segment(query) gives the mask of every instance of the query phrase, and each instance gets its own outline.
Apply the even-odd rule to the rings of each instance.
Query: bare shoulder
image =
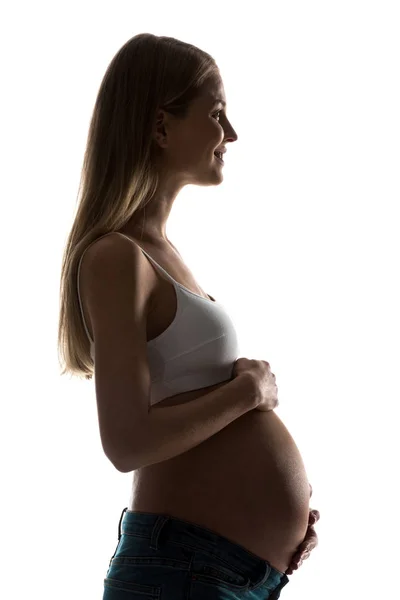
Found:
[[[124,268],[134,267],[136,274],[146,274],[147,269],[143,268],[147,265],[140,247],[131,240],[117,232],[111,232],[92,243],[90,247],[86,250],[82,259],[82,271],[88,273],[91,271],[90,267],[96,267],[97,265],[101,268],[109,267],[110,268]]]
[[[140,248],[132,241],[117,232],[113,232],[98,239],[85,251],[82,259],[80,277],[80,290],[85,316],[92,339],[93,339],[93,331],[90,306],[98,300],[99,287],[98,285],[101,279],[103,288],[109,286],[115,287],[117,280],[127,282],[131,278],[140,283],[137,289],[140,294],[140,303],[144,308],[146,315],[150,312],[153,295],[154,279],[143,254]]]
[[[82,260],[82,264],[88,256],[86,262],[88,262],[92,259],[97,256],[104,258],[111,256],[116,257],[121,253],[124,255],[140,256],[141,252],[137,245],[135,244],[126,237],[116,232],[111,232],[95,240],[85,252]]]

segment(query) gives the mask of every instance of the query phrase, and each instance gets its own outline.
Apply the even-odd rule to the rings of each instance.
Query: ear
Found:
[[[167,131],[169,123],[168,120],[168,115],[165,110],[160,109],[157,113],[156,120],[156,124],[154,128],[153,137],[156,144],[162,148],[166,148],[168,146],[167,139]]]

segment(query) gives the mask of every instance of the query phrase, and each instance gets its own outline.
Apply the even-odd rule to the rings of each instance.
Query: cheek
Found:
[[[215,118],[210,117],[210,119],[204,123],[202,129],[201,134],[204,140],[213,143],[215,140],[215,146],[223,139],[224,133],[222,126],[222,124],[218,122]]]
[[[179,143],[179,153],[183,161],[187,163],[190,163],[198,161],[202,159],[210,160],[216,147],[217,147],[222,143],[224,136],[223,130],[216,120],[212,120],[203,123],[182,138]]]

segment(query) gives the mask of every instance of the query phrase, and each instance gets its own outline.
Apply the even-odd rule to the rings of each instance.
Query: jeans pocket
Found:
[[[122,580],[108,577],[104,579],[104,589],[103,600],[159,600],[161,597],[161,587],[151,585],[147,585],[137,582],[130,582],[125,578]]]
[[[239,568],[233,567],[226,563],[207,554],[197,553],[193,560],[190,574],[192,583],[192,590],[198,589],[200,599],[203,592],[205,598],[207,593],[210,593],[212,588],[218,589],[223,588],[235,592],[244,592],[249,588],[250,582],[249,578]],[[210,591],[206,591],[205,586]]]
[[[135,556],[118,556],[113,559],[104,581],[104,591],[103,600],[158,600],[162,598],[182,598],[189,581],[189,569],[190,561],[184,556],[167,553],[163,556],[151,556],[148,551],[138,551]]]

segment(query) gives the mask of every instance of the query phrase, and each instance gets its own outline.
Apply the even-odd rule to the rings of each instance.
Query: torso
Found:
[[[218,433],[191,450],[172,459],[134,471],[132,493],[128,508],[133,511],[168,514],[173,517],[194,523],[212,530],[240,545],[269,563],[281,572],[285,572],[295,551],[304,538],[308,525],[310,488],[303,461],[295,442],[275,411],[267,412],[252,410],[237,419]],[[147,328],[147,341],[152,340],[166,329],[174,318],[176,310],[176,298],[173,285],[142,255],[148,264],[151,292]],[[154,246],[129,236],[140,246],[178,282],[197,294],[208,297],[199,287],[177,251],[168,244]],[[228,383],[222,382],[212,386],[175,395],[153,405],[152,410],[193,400]]]

